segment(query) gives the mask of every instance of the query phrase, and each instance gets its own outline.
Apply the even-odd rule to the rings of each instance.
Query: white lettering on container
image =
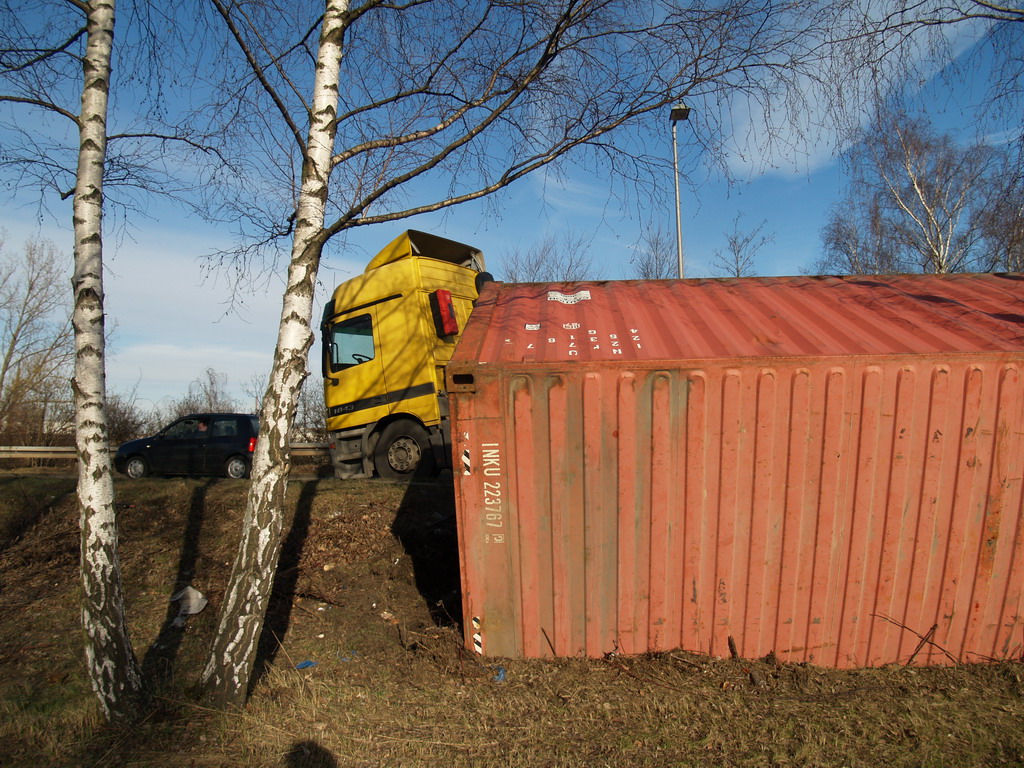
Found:
[[[503,486],[500,479],[485,480],[482,487],[483,504],[482,517],[485,543],[504,544]],[[501,478],[501,460],[500,443],[487,443],[481,445],[482,466],[484,476],[492,478]]]
[[[575,304],[585,300],[591,300],[591,295],[589,290],[582,290],[572,294],[568,294],[557,291],[549,291],[546,298],[550,301],[556,301],[565,304]]]

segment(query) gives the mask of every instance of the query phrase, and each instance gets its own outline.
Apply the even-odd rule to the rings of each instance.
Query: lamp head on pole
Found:
[[[678,103],[671,107],[670,114],[670,121],[674,123],[688,120],[691,109],[683,103]]]

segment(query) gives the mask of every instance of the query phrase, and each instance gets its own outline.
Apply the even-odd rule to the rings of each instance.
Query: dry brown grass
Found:
[[[963,766],[1024,765],[1024,670],[1019,662],[930,669],[900,667],[844,672],[761,661],[717,660],[682,652],[637,658],[481,661],[464,652],[456,628],[435,623],[453,610],[453,525],[450,488],[327,480],[291,484],[293,524],[286,543],[269,625],[284,641],[276,650],[270,636],[264,650],[273,653],[245,712],[221,713],[204,708],[193,689],[215,621],[244,501],[245,483],[180,479],[119,483],[123,566],[133,637],[157,693],[157,706],[139,726],[121,731],[104,727],[83,676],[77,613],[77,524],[66,480],[0,478],[0,521],[18,515],[20,534],[3,542],[0,561],[0,764],[22,766],[436,766]],[[168,629],[168,595],[186,580],[212,599],[208,611],[192,618],[185,633]],[[306,659],[318,664],[303,671],[294,667]]]

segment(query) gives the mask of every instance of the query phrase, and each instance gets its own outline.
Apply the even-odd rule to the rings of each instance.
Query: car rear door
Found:
[[[204,473],[214,475],[223,474],[225,462],[229,456],[245,452],[248,435],[244,424],[240,423],[239,417],[234,415],[212,416],[206,448]]]

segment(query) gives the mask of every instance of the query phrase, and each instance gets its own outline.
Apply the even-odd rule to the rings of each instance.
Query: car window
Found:
[[[214,419],[211,429],[211,437],[234,437],[238,435],[238,425],[234,417],[226,418]]]
[[[251,436],[257,436],[259,431],[259,426],[258,417],[249,415],[251,416],[246,417],[249,419],[251,430]]]
[[[186,418],[172,424],[163,432],[164,438],[177,439],[182,439],[204,437],[208,436],[208,419],[204,418]]]

